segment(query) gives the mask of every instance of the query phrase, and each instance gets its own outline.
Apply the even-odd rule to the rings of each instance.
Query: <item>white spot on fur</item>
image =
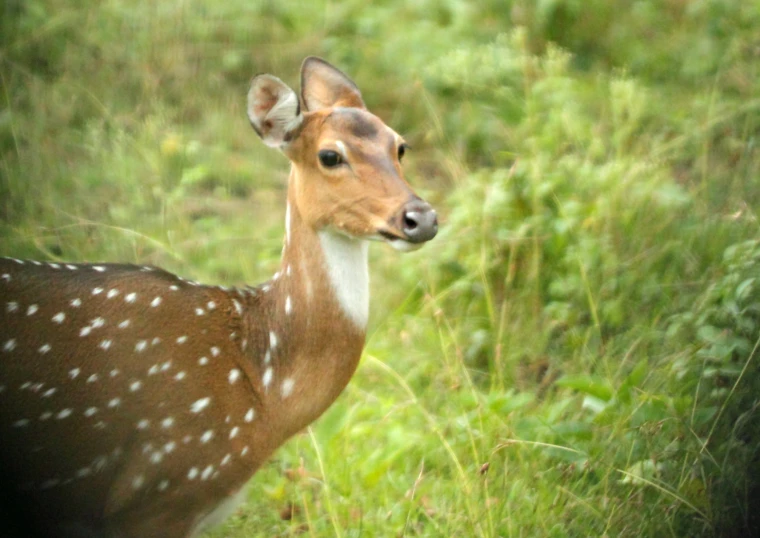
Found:
[[[98,272],[103,272],[106,270],[105,267],[95,265],[97,266],[92,266],[93,269]]]
[[[137,295],[135,292],[130,292],[132,293],[127,294],[125,298],[125,301],[129,303],[134,303],[136,299]]]
[[[176,339],[176,341],[178,344],[182,344],[186,342],[187,340],[187,336],[183,335]]]
[[[158,296],[151,301],[150,306],[152,307],[156,307],[160,305],[162,301],[162,297]]]
[[[76,378],[78,376],[81,371],[81,369],[79,368],[75,368],[69,371],[69,376],[72,380]]]
[[[110,290],[109,290],[106,296],[109,300],[110,299],[118,295],[119,294],[119,290],[114,288]]]
[[[6,303],[6,312],[10,313],[15,312],[17,311],[19,306],[17,302],[13,301]]]
[[[271,383],[273,376],[273,369],[269,366],[265,371],[262,377],[262,383],[266,390]]]
[[[212,356],[217,357],[218,357],[220,353],[220,349],[218,347],[214,346],[213,345],[210,349]]]
[[[289,294],[286,298],[285,305],[285,311],[286,315],[290,315],[292,312],[292,302],[291,297]]]
[[[118,328],[123,329],[129,327],[129,326],[131,322],[129,319],[126,319],[124,320],[118,324]]]
[[[76,308],[80,307],[82,303],[81,299],[77,298],[74,298],[70,303],[71,306]]]
[[[289,397],[292,393],[294,386],[294,380],[291,378],[287,378],[282,382],[281,389],[281,394],[283,399]]]
[[[247,412],[244,418],[245,422],[248,423],[252,422],[254,418],[255,414],[253,413],[255,413],[253,408],[250,408]]]
[[[92,464],[93,469],[97,472],[99,472],[103,470],[107,464],[108,458],[103,455],[96,457]]]
[[[33,304],[29,306],[26,313],[27,313],[27,316],[30,316],[34,314],[39,310],[38,305],[34,304]]]
[[[92,295],[97,295],[101,294],[104,290],[102,287],[97,287],[92,290]]]
[[[205,398],[202,398],[196,401],[192,404],[190,408],[191,412],[196,413],[196,414],[202,412],[205,408],[209,406],[211,400],[209,396]]]
[[[239,369],[231,369],[229,373],[228,379],[230,384],[234,384],[239,378],[241,374],[241,373]]]
[[[92,473],[92,471],[89,467],[85,467],[80,469],[76,472],[76,477],[82,479],[80,478],[84,478],[88,476]]]
[[[64,321],[66,316],[64,312],[60,312],[51,318],[54,323],[60,324]]]
[[[214,434],[213,430],[207,430],[201,435],[199,439],[202,445],[207,443],[213,438]]]
[[[8,352],[13,351],[16,347],[16,339],[12,338],[11,338],[4,343],[3,347],[3,351]]]
[[[56,418],[60,420],[69,417],[72,413],[72,409],[68,408],[61,410],[56,416]]]
[[[236,426],[232,428],[230,432],[229,437],[230,440],[236,437],[239,432],[239,427]]]
[[[214,470],[214,466],[210,465],[205,468],[201,474],[201,480],[208,480],[208,479],[212,474]]]
[[[55,479],[51,479],[47,480],[41,484],[40,489],[44,490],[52,488],[56,486],[60,483],[60,479],[54,478]]]
[[[51,349],[51,345],[46,343],[39,348],[38,351],[40,354],[44,354],[48,353]]]

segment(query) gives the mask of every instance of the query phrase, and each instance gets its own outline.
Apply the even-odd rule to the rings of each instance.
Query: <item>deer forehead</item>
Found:
[[[332,109],[311,113],[312,117],[308,123],[311,131],[310,136],[306,137],[313,145],[310,149],[317,150],[329,147],[341,149],[340,146],[347,147],[349,151],[357,151],[367,153],[378,153],[395,155],[396,147],[402,138],[376,116],[364,109],[336,107]]]

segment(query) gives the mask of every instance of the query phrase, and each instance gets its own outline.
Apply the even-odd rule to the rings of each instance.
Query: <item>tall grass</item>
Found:
[[[244,118],[243,100],[250,75],[270,71],[296,86],[298,63],[308,54],[322,55],[355,77],[370,108],[412,141],[407,170],[416,188],[437,205],[443,217],[441,235],[422,251],[402,257],[379,247],[373,250],[373,319],[364,360],[347,391],[315,425],[289,442],[253,480],[248,503],[213,536],[750,536],[758,533],[759,465],[758,375],[760,256],[757,229],[760,115],[760,9],[751,2],[578,2],[431,2],[190,2],[170,3],[118,0],[76,6],[57,0],[4,2],[0,31],[0,253],[33,258],[151,262],[197,279],[230,284],[260,281],[274,272],[280,249],[287,160],[259,144]]]

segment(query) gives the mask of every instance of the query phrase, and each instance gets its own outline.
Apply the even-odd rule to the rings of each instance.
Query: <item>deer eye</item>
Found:
[[[328,168],[332,168],[338,166],[344,162],[340,154],[335,151],[331,150],[322,150],[318,152],[318,157],[320,162],[324,167]]]
[[[409,147],[406,143],[402,144],[398,147],[398,156],[399,162],[403,158],[406,152],[406,151]]]

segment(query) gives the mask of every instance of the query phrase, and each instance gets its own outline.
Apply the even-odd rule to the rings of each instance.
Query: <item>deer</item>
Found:
[[[339,69],[317,57],[307,57],[300,68],[300,96],[280,79],[267,73],[253,77],[247,96],[247,119],[266,145],[280,150],[290,160],[283,250],[278,272],[260,286],[234,288],[199,284],[150,265],[46,262],[0,257],[0,517],[7,518],[7,535],[78,538],[195,537],[231,515],[245,498],[245,485],[278,447],[318,418],[339,396],[356,370],[365,342],[369,308],[368,244],[381,241],[402,252],[417,249],[436,236],[439,222],[434,208],[417,196],[404,177],[401,161],[408,148],[404,138],[367,110],[357,85]]]

